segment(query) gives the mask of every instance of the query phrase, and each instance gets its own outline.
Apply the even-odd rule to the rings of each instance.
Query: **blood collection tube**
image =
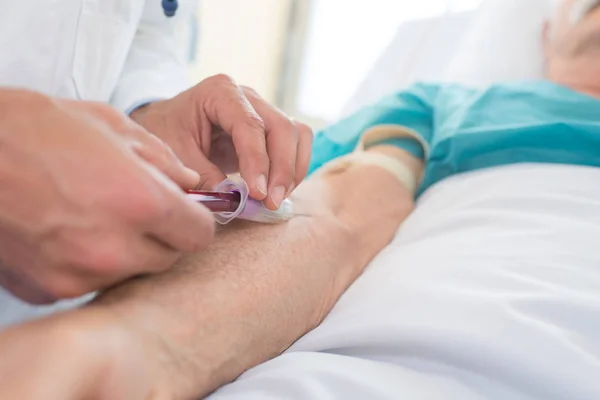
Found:
[[[278,210],[270,210],[266,208],[262,201],[249,198],[249,190],[247,185],[243,179],[239,176],[234,175],[230,177],[216,186],[213,191],[188,191],[187,196],[193,200],[205,206],[214,213],[215,218],[218,223],[224,225],[235,219],[240,219],[269,224],[280,223],[288,220],[295,215],[292,201],[289,199],[285,199]]]
[[[241,196],[239,192],[222,192],[200,191],[193,190],[187,192],[189,197],[193,200],[207,207],[210,211],[215,213],[220,212],[227,212],[234,213],[240,206],[241,200]]]

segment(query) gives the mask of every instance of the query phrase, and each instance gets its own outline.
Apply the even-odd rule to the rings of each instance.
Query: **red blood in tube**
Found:
[[[202,204],[212,212],[233,212],[237,210],[241,202],[241,195],[237,192],[221,192],[199,191],[193,190],[186,193],[196,201]]]

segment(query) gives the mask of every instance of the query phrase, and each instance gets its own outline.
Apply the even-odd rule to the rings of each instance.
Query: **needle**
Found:
[[[312,215],[303,213],[293,213],[293,216],[296,217],[312,217]]]

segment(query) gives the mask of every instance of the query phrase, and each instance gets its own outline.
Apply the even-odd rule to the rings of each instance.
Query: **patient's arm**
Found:
[[[398,226],[413,209],[412,197],[392,174],[378,167],[351,165],[343,168],[314,176],[297,189],[294,199],[299,213],[307,214],[280,225],[236,224],[220,231],[215,244],[203,253],[188,257],[166,273],[131,281],[104,294],[89,307],[14,328],[0,335],[0,377],[11,377],[0,385],[0,398],[55,399],[192,399],[207,394],[233,379],[246,370],[279,354],[301,336],[318,325],[348,286],[357,278],[368,263],[392,238]],[[404,160],[416,174],[421,167],[419,161],[403,151],[389,147],[373,149],[389,153]]]

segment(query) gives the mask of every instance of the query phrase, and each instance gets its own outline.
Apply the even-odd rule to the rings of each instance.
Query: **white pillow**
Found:
[[[487,0],[482,6],[463,43],[461,49],[449,66],[445,80],[477,87],[482,87],[501,81],[535,80],[544,77],[544,60],[542,44],[542,30],[544,21],[550,16],[553,8],[553,0]]]
[[[476,18],[476,12],[466,12],[441,17],[409,21],[401,25],[386,50],[373,65],[371,70],[346,104],[343,110],[342,115],[348,115],[366,105],[375,102],[385,95],[404,88],[417,81],[444,81],[448,66],[461,48],[461,43],[468,31],[469,26]]]

